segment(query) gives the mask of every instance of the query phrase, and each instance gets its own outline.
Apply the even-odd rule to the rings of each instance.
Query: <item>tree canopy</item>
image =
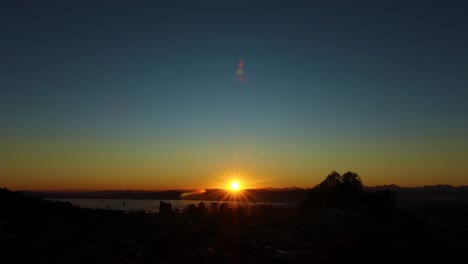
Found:
[[[323,181],[310,190],[305,203],[306,208],[312,209],[313,208],[318,209],[326,207],[339,209],[376,208],[391,207],[394,203],[393,193],[389,191],[381,191],[373,194],[364,190],[363,184],[361,178],[357,173],[349,171],[342,175],[336,171],[332,171]]]

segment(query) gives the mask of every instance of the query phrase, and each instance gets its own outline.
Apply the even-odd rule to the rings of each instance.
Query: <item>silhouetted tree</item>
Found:
[[[353,172],[347,172],[343,175],[340,175],[337,171],[332,171],[324,180],[310,191],[309,190],[308,200],[306,203],[308,207],[315,208],[329,207],[332,208],[349,208],[358,206],[363,195],[363,187],[362,182],[358,174]]]
[[[319,189],[323,191],[329,191],[334,190],[339,186],[341,185],[342,181],[342,177],[338,172],[334,171],[332,171],[332,173],[327,176],[325,180],[321,182],[318,186]]]
[[[360,177],[357,173],[349,171],[342,175],[335,171],[333,171],[319,184],[310,190],[307,198],[304,204],[306,208],[310,209],[315,208],[315,209],[328,208],[342,209],[373,208],[381,204],[387,208],[392,204],[394,204],[394,200],[392,197],[393,193],[372,194],[364,190],[362,181]]]
[[[362,182],[358,174],[353,172],[352,172],[349,171],[342,175],[342,187],[347,190],[357,192],[362,191],[363,186],[362,183]]]

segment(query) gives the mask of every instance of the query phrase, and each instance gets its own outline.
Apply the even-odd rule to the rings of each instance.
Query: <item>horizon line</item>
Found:
[[[16,190],[8,188],[6,185],[0,188],[7,189],[12,191],[21,192],[132,192],[130,191],[139,192],[158,192],[179,191],[183,191],[216,190],[230,190],[225,188],[180,188],[158,189],[54,189],[50,190],[44,189],[20,189]],[[383,185],[363,185],[364,188],[394,187],[399,188],[416,188],[439,187],[450,187],[455,188],[468,187],[468,185],[462,185],[440,184],[429,185],[413,186],[405,186],[394,184],[385,184]],[[286,187],[268,187],[248,188],[242,190],[289,190],[293,189],[298,190],[308,190],[313,188],[317,185],[310,187],[298,187],[294,186]]]

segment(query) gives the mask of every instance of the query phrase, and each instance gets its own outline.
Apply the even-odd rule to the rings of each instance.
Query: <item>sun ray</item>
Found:
[[[262,200],[260,197],[256,197],[255,193],[249,190],[258,188],[260,186],[265,186],[265,184],[271,180],[267,179],[264,179],[255,174],[249,165],[251,162],[249,155],[244,153],[243,155],[235,154],[231,159],[222,161],[222,163],[213,170],[212,174],[215,179],[212,185],[212,188],[219,190],[218,195],[219,201],[255,202],[258,202]]]

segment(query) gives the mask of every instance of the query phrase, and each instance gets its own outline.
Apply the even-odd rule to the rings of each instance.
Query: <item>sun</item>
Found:
[[[230,185],[231,190],[234,191],[238,191],[240,189],[240,185],[238,181],[232,181]]]

